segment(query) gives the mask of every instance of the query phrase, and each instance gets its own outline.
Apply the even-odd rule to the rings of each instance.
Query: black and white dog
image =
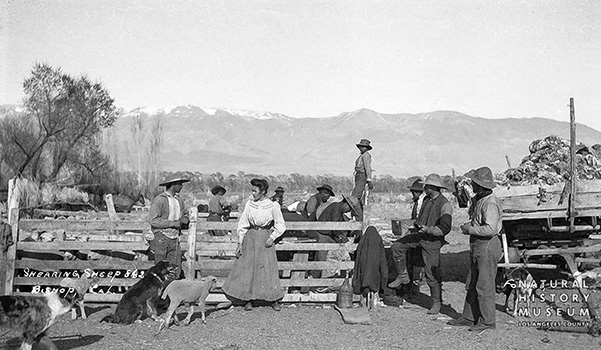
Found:
[[[30,350],[35,343],[45,336],[45,332],[54,322],[56,317],[71,311],[71,305],[61,298],[55,293],[49,293],[38,296],[0,296],[0,328],[7,328],[21,333],[23,337],[23,341],[20,347],[21,350]]]
[[[513,317],[517,316],[519,300],[526,300],[527,308],[526,316],[530,317],[530,308],[532,296],[535,289],[536,283],[532,275],[528,272],[526,268],[518,267],[508,272],[505,276],[506,280],[503,286],[503,291],[506,297],[505,302],[505,309],[509,314],[508,303],[511,294],[514,294],[514,300],[512,312]]]

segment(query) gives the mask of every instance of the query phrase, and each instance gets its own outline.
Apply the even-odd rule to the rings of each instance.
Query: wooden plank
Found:
[[[196,260],[196,243],[197,239],[196,235],[197,217],[197,207],[193,207],[189,209],[190,222],[187,239],[187,260],[188,270],[187,274],[186,279],[191,280],[195,279],[195,272],[194,267]]]
[[[114,206],[112,194],[106,194],[104,197],[108,213],[110,219],[112,220],[116,220],[117,218],[116,211]]]
[[[302,262],[288,261],[280,262],[278,264],[278,270],[347,270],[354,269],[354,261],[342,261],[338,262],[328,261],[310,261]],[[214,270],[225,269],[230,270],[233,266],[235,260],[202,259],[202,260],[197,261],[194,267],[201,270],[208,269]]]
[[[148,246],[145,242],[103,242],[99,241],[85,242],[73,241],[51,242],[26,242],[22,241],[17,243],[17,250],[34,251],[54,251],[77,250],[101,250],[124,251],[145,251]]]
[[[20,227],[19,216],[19,203],[20,199],[19,196],[18,183],[16,178],[9,181],[9,196],[7,205],[8,213],[8,223],[11,227],[11,231],[14,244],[8,247],[7,251],[2,262],[2,266],[4,278],[3,279],[3,295],[12,295],[14,278],[14,262],[16,258],[18,235]]]
[[[601,264],[601,259],[597,258],[581,258],[579,257],[574,259],[576,263],[584,263]]]
[[[112,230],[133,231],[142,231],[150,227],[147,221],[121,220],[50,220],[28,219],[26,220],[20,220],[20,229],[27,230],[56,230],[63,229],[67,231],[108,231]]]
[[[42,278],[22,277],[14,277],[14,285],[33,286],[59,286],[60,282],[63,278],[48,278],[40,277]],[[127,287],[131,286],[140,281],[140,278],[102,278],[98,280],[98,285],[103,286]]]
[[[567,218],[567,212],[564,210],[549,211],[529,210],[531,211],[517,212],[510,212],[504,211],[502,216],[504,221],[505,220],[536,219],[555,218]],[[601,208],[588,208],[590,209],[577,208],[579,218],[580,217],[590,217],[601,216]]]
[[[290,280],[294,282],[294,281],[298,282],[306,280],[305,279],[305,277],[308,271],[300,270],[296,270],[298,271],[292,271]],[[296,253],[293,257],[293,262],[298,264],[299,263],[306,263],[308,260],[308,254],[306,253]],[[304,287],[306,288],[301,288],[301,292],[306,292],[308,291],[308,287]],[[288,287],[290,286],[286,286],[284,287]]]
[[[597,252],[601,251],[601,244],[597,244],[595,245],[583,247],[563,248],[539,249],[527,250],[524,252],[524,256],[529,257],[527,256],[547,255],[568,254],[590,252]]]
[[[289,230],[356,230],[362,230],[362,223],[357,221],[339,222],[323,222],[301,221],[295,222],[291,221],[286,223],[286,229]],[[238,223],[231,221],[222,222],[220,221],[199,221],[197,225],[197,230],[201,231],[212,230],[236,230]]]
[[[515,268],[520,267],[538,269],[556,269],[557,267],[556,265],[550,264],[546,264],[524,263],[500,263],[496,266],[503,268]]]
[[[357,244],[348,244],[326,243],[282,243],[276,245],[276,251],[310,251],[321,250],[352,251],[356,250]],[[236,243],[213,243],[199,242],[197,245],[197,251],[210,250],[230,250],[235,249]]]
[[[296,303],[300,302],[305,303],[331,303],[336,301],[336,293],[310,293],[308,294],[286,294],[282,300],[285,303]],[[105,302],[112,303],[118,303],[123,295],[121,294],[103,294],[87,293],[84,297],[85,302],[94,303],[101,303]],[[210,293],[206,301],[209,304],[217,304],[230,302],[224,294],[214,293]],[[28,296],[37,294],[19,292],[14,295],[23,295]],[[354,294],[353,299],[354,302],[360,302],[360,296]]]
[[[115,259],[106,261],[100,260],[47,260],[27,259],[15,260],[15,269],[24,269],[28,268],[33,270],[44,271],[75,270],[84,270],[88,268],[95,270],[108,270],[112,269],[119,270],[146,270],[153,266],[155,262],[143,261],[128,261],[120,259]]]

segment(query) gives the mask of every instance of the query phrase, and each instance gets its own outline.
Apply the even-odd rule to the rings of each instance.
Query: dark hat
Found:
[[[446,188],[446,186],[441,176],[437,174],[433,173],[426,177],[424,184],[424,186],[427,185],[434,186],[440,188]]]
[[[361,139],[361,141],[357,144],[355,145],[358,147],[365,147],[369,149],[367,150],[371,150],[372,148],[371,144],[370,146],[370,141],[366,139]]]
[[[496,187],[491,169],[488,167],[482,167],[475,170],[472,174],[467,175],[476,183],[482,187],[488,189],[492,189]]]
[[[347,202],[357,217],[362,219],[362,209],[358,199],[355,197],[351,195],[352,196],[343,195],[343,199]]]
[[[410,191],[423,192],[424,190],[424,184],[422,180],[420,179],[416,179],[411,186],[407,186]]]
[[[224,193],[228,192],[227,191],[225,188],[219,185],[215,186],[211,189],[211,193],[214,195],[217,195],[221,190]]]
[[[275,192],[283,192],[281,193],[285,192],[284,188],[280,186],[278,186],[275,190]]]
[[[326,184],[322,185],[322,186],[315,188],[319,191],[324,190],[330,192],[331,196],[333,196],[335,195],[333,190],[331,186]]]
[[[158,185],[161,186],[167,186],[174,183],[185,183],[191,181],[188,179],[180,174],[173,174],[168,176],[167,176],[163,182]]]

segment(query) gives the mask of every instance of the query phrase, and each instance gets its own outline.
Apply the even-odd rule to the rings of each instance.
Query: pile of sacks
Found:
[[[516,168],[509,168],[504,173],[496,175],[496,182],[502,185],[551,185],[568,180],[570,172],[570,142],[557,136],[552,135],[542,139],[533,141],[529,148],[530,154],[523,159],[520,165]],[[576,157],[576,175],[579,180],[601,179],[601,144],[596,144],[589,148],[581,143],[577,142],[576,147],[577,152]]]

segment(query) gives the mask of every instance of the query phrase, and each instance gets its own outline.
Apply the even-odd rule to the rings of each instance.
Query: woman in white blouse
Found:
[[[279,301],[284,297],[284,292],[280,285],[274,241],[283,234],[286,228],[279,204],[266,197],[269,185],[265,179],[254,179],[250,182],[252,186],[252,197],[247,202],[238,223],[238,233],[239,239],[236,253],[238,258],[235,262],[232,270],[223,287],[225,294],[232,298],[243,301],[245,305],[245,310],[250,311],[252,307],[252,301],[257,300],[272,302],[273,309],[277,311],[282,310]]]

